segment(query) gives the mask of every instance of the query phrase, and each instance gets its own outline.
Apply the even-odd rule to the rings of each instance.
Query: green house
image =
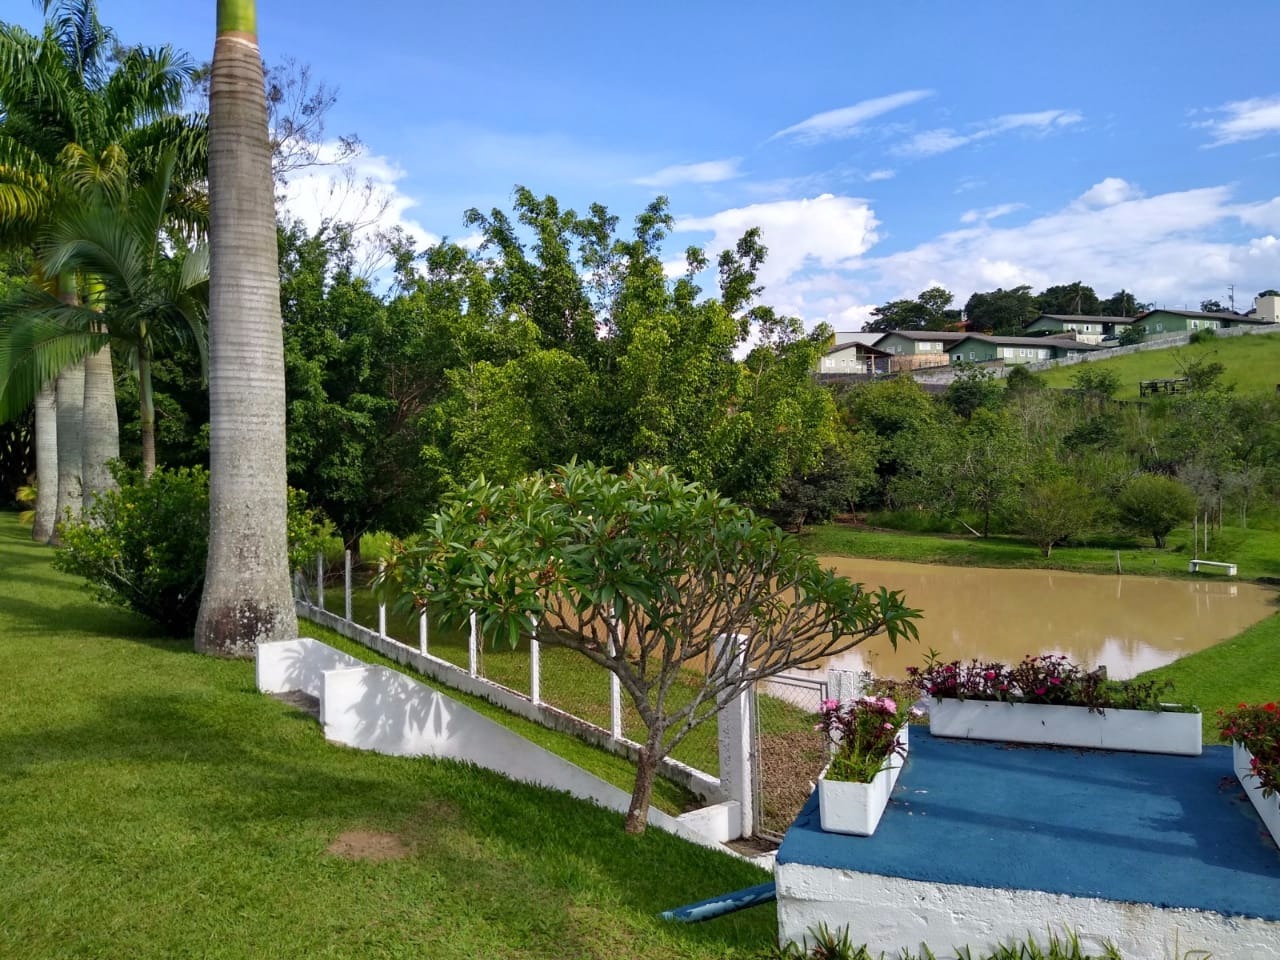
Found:
[[[1227,312],[1209,312],[1161,309],[1149,310],[1141,315],[1135,321],[1143,325],[1146,338],[1173,333],[1186,333],[1206,329],[1230,329],[1245,326],[1257,326],[1269,323],[1266,319]]]
[[[980,363],[1002,361],[1006,364],[1019,364],[1040,362],[1068,357],[1104,348],[1097,345],[1071,339],[1047,337],[1001,337],[976,334],[971,334],[954,343],[947,349],[952,363]]]
[[[1052,336],[1063,334],[1073,335],[1081,342],[1098,343],[1105,337],[1117,336],[1120,331],[1136,321],[1132,317],[1041,314],[1038,318],[1026,327],[1027,334],[1040,334]]]
[[[876,349],[895,356],[942,355],[946,353],[948,345],[966,337],[969,334],[946,331],[904,331],[900,330],[886,333],[874,343]]]

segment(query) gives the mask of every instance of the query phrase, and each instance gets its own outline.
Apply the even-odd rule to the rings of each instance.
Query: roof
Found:
[[[1046,318],[1068,322],[1098,322],[1114,324],[1130,324],[1136,321],[1136,317],[1126,317],[1099,315],[1071,315],[1042,313],[1035,319],[1039,320]]]
[[[857,331],[855,332],[838,332],[834,333],[836,347],[839,347],[854,343],[870,347],[878,340],[885,335],[881,332],[869,331]]]
[[[884,356],[889,356],[889,353],[861,341],[852,341],[850,342],[838,343],[824,352],[824,356],[830,356],[847,350],[851,350],[855,352],[868,352]],[[877,339],[884,335],[876,334]]]
[[[1136,319],[1140,320],[1152,314],[1170,314],[1190,318],[1203,318],[1235,323],[1249,323],[1262,324],[1271,322],[1231,312],[1208,312],[1157,308],[1142,313]]]
[[[892,335],[896,335],[912,340],[925,341],[954,342],[973,335],[965,332],[943,331],[909,330],[893,330],[881,335],[880,340]]]
[[[1038,347],[1047,345],[1069,349],[1091,350],[1106,349],[1100,345],[1091,344],[1081,341],[1068,338],[1050,337],[1019,337],[997,336],[982,334],[966,334],[961,339],[972,339],[1000,346],[1033,346]]]

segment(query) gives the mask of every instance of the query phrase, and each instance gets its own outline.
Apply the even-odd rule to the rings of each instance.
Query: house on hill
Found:
[[[883,337],[882,333],[859,333],[836,333],[836,343],[820,359],[818,369],[819,374],[843,374],[862,375],[885,374],[891,372],[891,355],[872,345]]]
[[[978,334],[969,334],[948,346],[948,352],[951,363],[969,362],[976,363],[1002,361],[1006,364],[1020,364],[1067,358],[1105,348],[1099,345],[1073,339],[1049,337],[1001,337]]]
[[[1117,336],[1121,330],[1135,323],[1135,317],[1041,314],[1038,318],[1026,327],[1026,333],[1031,334],[1052,336],[1061,334],[1074,335],[1078,341],[1096,344],[1108,337]]]
[[[1147,310],[1135,319],[1144,327],[1146,338],[1164,334],[1193,332],[1206,329],[1222,330],[1248,326],[1261,326],[1277,322],[1260,315],[1247,316],[1229,312],[1210,312],[1162,309]]]
[[[890,367],[891,371],[908,370],[948,364],[948,346],[970,335],[962,332],[944,331],[898,330],[883,334],[875,343],[876,348],[892,356]]]

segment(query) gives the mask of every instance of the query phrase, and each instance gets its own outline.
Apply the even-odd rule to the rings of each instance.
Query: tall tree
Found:
[[[1067,284],[1050,286],[1036,296],[1037,309],[1042,313],[1076,315],[1095,315],[1099,313],[1100,301],[1094,289],[1080,281]]]
[[[954,298],[951,292],[940,286],[934,286],[924,291],[915,299],[894,300],[872,310],[872,319],[863,325],[864,331],[885,332],[896,330],[941,330],[960,319],[958,311],[949,309]]]
[[[289,578],[285,433],[285,385],[270,141],[267,134],[265,93],[254,0],[217,0],[217,32],[210,84],[209,159],[210,221],[210,538],[204,591],[195,633],[196,650],[221,656],[250,657],[260,642],[297,637],[297,625]]]
[[[1033,321],[1039,312],[1036,297],[1032,295],[1030,286],[1021,285],[1007,290],[1003,288],[988,292],[974,292],[966,303],[965,314],[974,330],[998,335],[1020,335],[1027,324]]]
[[[1116,292],[1110,297],[1100,302],[1099,310],[1102,315],[1111,316],[1134,317],[1150,308],[1150,304],[1138,301],[1132,292],[1122,290]]]

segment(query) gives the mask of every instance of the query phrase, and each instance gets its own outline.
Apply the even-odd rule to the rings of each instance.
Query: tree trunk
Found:
[[[35,401],[36,461],[37,496],[32,536],[35,541],[48,542],[52,536],[57,510],[58,471],[57,450],[57,407],[54,383],[50,382],[42,388]]]
[[[109,461],[119,458],[119,434],[110,346],[104,345],[99,351],[86,358],[84,365],[82,472],[84,507],[86,513],[100,494],[114,488],[115,483],[108,466]]]
[[[57,488],[55,524],[50,542],[56,545],[60,542],[56,524],[69,518],[78,519],[81,513],[82,499],[81,479],[84,387],[84,363],[76,363],[65,368],[58,375],[56,382],[56,398]]]
[[[209,354],[210,438],[210,532],[205,584],[195,637],[196,650],[222,656],[249,657],[261,642],[297,638],[297,626],[288,570],[286,521],[285,394],[277,245],[261,54],[256,37],[256,12],[253,0],[217,0],[217,38],[211,74],[209,119],[210,271]]]
[[[142,469],[144,479],[150,479],[156,468],[154,394],[153,390],[151,357],[148,346],[145,342],[140,347],[138,356],[140,424],[142,456]]]
[[[625,831],[630,834],[643,834],[646,828],[653,786],[658,764],[658,739],[651,733],[646,743],[641,749],[637,762],[635,785],[625,822]]]

